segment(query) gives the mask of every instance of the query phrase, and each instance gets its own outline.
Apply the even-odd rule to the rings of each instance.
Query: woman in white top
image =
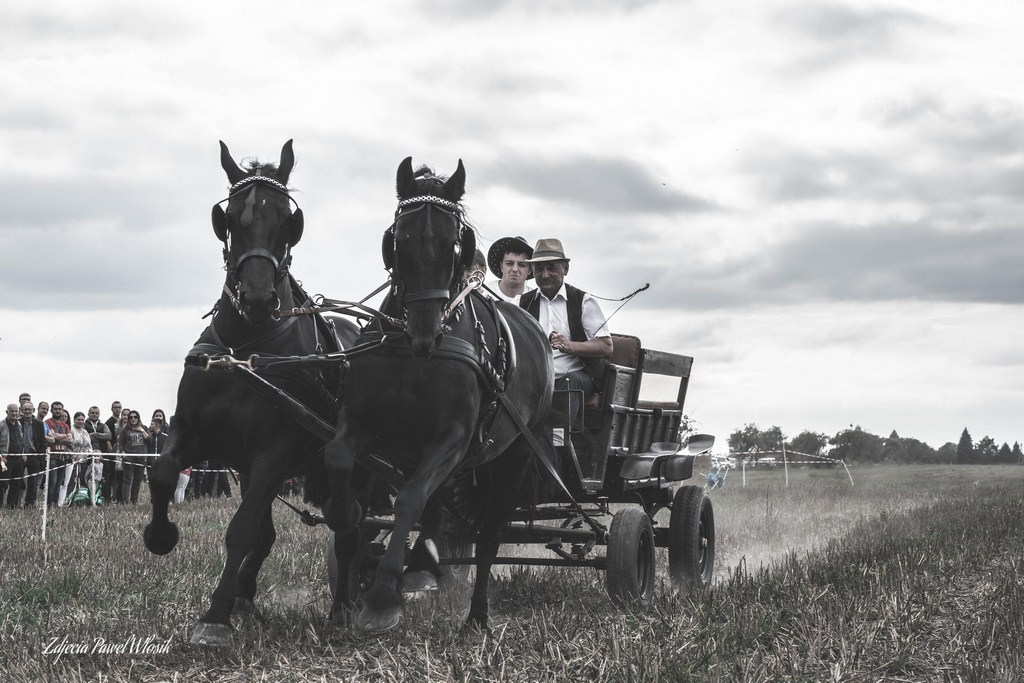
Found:
[[[89,472],[93,464],[92,452],[93,452],[91,436],[85,428],[85,415],[81,411],[74,414],[73,423],[70,430],[72,438],[71,449],[73,453],[73,466],[66,466],[63,483],[60,487],[58,497],[58,505],[63,506],[66,500],[67,491],[72,479],[72,473],[75,472],[75,487],[77,488],[80,471],[85,474],[87,481]],[[90,484],[90,498],[95,505],[94,485]]]

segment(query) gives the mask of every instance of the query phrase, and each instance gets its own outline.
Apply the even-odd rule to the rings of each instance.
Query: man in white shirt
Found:
[[[533,277],[531,267],[527,261],[533,254],[533,250],[523,238],[517,237],[504,237],[494,242],[488,252],[487,260],[489,269],[498,279],[485,283],[491,290],[508,303],[518,304],[522,294],[535,288],[527,281]]]
[[[543,330],[548,333],[553,355],[556,388],[582,391],[585,396],[595,391],[595,375],[600,378],[601,360],[610,358],[613,350],[611,335],[606,319],[597,301],[589,294],[564,282],[569,270],[569,261],[559,239],[548,238],[539,240],[528,262],[531,266],[538,289],[522,295],[519,304],[538,320]],[[575,424],[580,406],[570,401],[570,414]]]

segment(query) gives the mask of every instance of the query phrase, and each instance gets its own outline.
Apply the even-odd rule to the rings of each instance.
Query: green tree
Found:
[[[699,425],[693,418],[685,414],[681,416],[680,424],[678,428],[678,443],[682,444],[686,442],[691,434],[695,433]]]
[[[735,453],[748,452],[756,452],[760,450],[760,430],[755,423],[748,423],[741,428],[735,431],[729,436],[728,445],[730,451]]]
[[[800,453],[804,453],[815,456],[820,456],[828,444],[829,438],[826,434],[808,430],[804,430],[799,434],[788,442],[787,448]]]
[[[994,464],[997,462],[998,448],[995,443],[994,439],[986,435],[977,444],[975,448],[975,461],[984,464]]]
[[[958,446],[952,442],[948,442],[938,449],[936,453],[936,462],[939,464],[952,464],[957,462],[958,452]]]
[[[1019,442],[1015,442],[1011,452],[1013,456],[1013,463],[1024,465],[1024,453],[1023,453]]]
[[[742,428],[735,431],[730,435],[728,444],[731,452],[736,453],[753,453],[754,460],[758,459],[757,454],[768,451],[779,451],[785,439],[784,435],[780,427],[774,426],[762,431],[755,423],[748,423]]]
[[[928,444],[912,438],[903,438],[902,441],[906,450],[907,456],[907,462],[925,464],[937,464],[943,461],[939,453],[936,449],[931,448]]]
[[[766,430],[762,431],[760,437],[760,450],[765,451],[776,451],[781,450],[785,437],[780,427],[776,426],[772,426]]]
[[[1009,464],[1015,462],[1012,452],[1008,444],[1004,442],[999,449],[997,458],[999,463],[1004,464]]]
[[[975,451],[973,441],[966,427],[962,433],[956,449],[956,464],[969,464],[975,462]]]
[[[831,456],[849,463],[860,463],[864,464],[881,462],[883,455],[883,440],[878,436],[865,431],[858,424],[836,434],[830,441],[833,447]]]
[[[908,454],[907,449],[903,441],[894,429],[888,438],[883,441],[882,459],[886,462],[897,464],[904,464],[908,462]]]

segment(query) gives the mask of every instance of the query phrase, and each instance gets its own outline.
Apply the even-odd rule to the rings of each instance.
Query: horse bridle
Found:
[[[226,228],[222,239],[224,247],[222,252],[227,279],[224,288],[233,306],[239,314],[243,314],[240,299],[240,282],[239,272],[245,260],[256,257],[268,259],[272,264],[274,269],[274,281],[275,285],[288,275],[292,257],[290,252],[291,244],[286,242],[284,255],[280,260],[269,250],[262,248],[255,248],[245,251],[232,263],[228,242],[229,235]],[[227,197],[214,205],[214,212],[218,210],[220,206],[242,192],[245,188],[251,186],[248,194],[240,221],[242,228],[248,227],[252,223],[255,204],[256,185],[260,185],[281,193],[300,211],[298,203],[290,194],[287,187],[273,178],[258,174],[246,177],[231,186]],[[232,283],[232,287],[228,287],[228,282]]]
[[[409,303],[428,300],[443,300],[450,303],[453,291],[458,284],[460,272],[465,269],[464,262],[475,254],[475,232],[464,222],[461,206],[457,203],[435,195],[419,195],[398,201],[394,221],[385,232],[382,250],[385,267],[392,272],[395,291],[399,298],[399,304],[403,311]],[[406,293],[401,281],[397,279],[394,269],[397,262],[397,243],[395,232],[398,219],[423,210],[429,211],[435,209],[454,218],[458,226],[458,236],[453,247],[454,251],[453,268],[447,289],[425,289]],[[410,210],[405,209],[411,206],[417,207]]]

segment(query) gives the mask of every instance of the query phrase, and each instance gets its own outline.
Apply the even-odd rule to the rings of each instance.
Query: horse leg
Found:
[[[494,524],[490,519],[481,526],[477,539],[475,555],[476,576],[468,614],[465,627],[480,629],[486,636],[490,634],[488,623],[488,593],[491,568],[499,550],[501,522]]]
[[[263,520],[268,514],[273,498],[283,478],[277,466],[261,466],[264,462],[259,459],[250,475],[250,485],[228,527],[225,539],[227,558],[219,583],[211,597],[209,610],[201,617],[190,642],[194,644],[225,646],[229,644],[232,630],[230,616],[235,600],[238,575],[243,560],[252,552],[258,541],[263,527]]]
[[[434,539],[438,537],[443,519],[443,509],[434,496],[428,501],[420,520],[421,531],[407,558],[407,567],[403,576],[402,587],[403,594],[438,590],[438,582],[442,575],[437,547]]]
[[[232,616],[248,617],[253,616],[261,620],[261,616],[254,606],[254,598],[257,591],[257,577],[264,561],[269,555],[276,540],[276,532],[273,521],[273,509],[271,504],[260,523],[259,530],[254,547],[245,557],[239,570],[237,580],[235,601],[232,610]],[[248,487],[249,477],[242,474],[240,483],[241,495],[245,497]]]
[[[424,448],[421,462],[397,495],[395,501],[395,521],[388,547],[377,570],[373,584],[367,592],[357,623],[362,629],[377,632],[388,630],[397,625],[401,618],[403,601],[400,589],[402,581],[405,549],[409,534],[419,520],[430,497],[452,473],[458,464],[461,454],[465,452],[468,434],[460,425],[452,425],[446,434],[439,441]]]
[[[334,553],[336,564],[336,582],[333,587],[334,598],[329,617],[330,621],[337,626],[344,628],[351,626],[367,560],[368,549],[373,537],[363,530],[357,528],[347,533],[336,533],[334,537]]]
[[[338,535],[348,534],[355,529],[362,517],[362,508],[353,490],[356,452],[368,452],[368,436],[355,434],[348,427],[348,421],[341,419],[335,436],[324,449],[324,460],[330,486],[330,496],[322,508],[328,526]]]
[[[154,460],[149,473],[149,482],[152,506],[152,519],[145,527],[143,536],[146,547],[151,552],[158,555],[164,555],[173,550],[179,539],[178,527],[169,520],[168,509],[176,488],[179,473],[197,461],[195,449],[189,447],[188,426],[184,421],[175,425],[175,430],[168,438],[167,445],[163,453]]]
[[[476,553],[476,575],[466,627],[479,629],[486,635],[491,635],[488,623],[489,616],[488,595],[490,571],[500,547],[500,532],[511,513],[520,501],[523,482],[530,468],[527,464],[532,456],[532,451],[522,436],[510,448],[489,465],[491,496],[486,497],[489,502],[477,536]]]
[[[334,571],[332,588],[333,600],[329,618],[333,624],[345,628],[352,626],[357,599],[368,575],[375,568],[374,559],[370,557],[370,547],[377,535],[377,531],[368,531],[356,526],[346,531],[343,527],[332,536]],[[348,491],[345,495],[357,495],[363,509],[380,514],[383,509],[390,509],[390,502],[384,489],[369,472],[362,468],[356,468],[344,481]],[[335,487],[331,495],[343,495]]]

